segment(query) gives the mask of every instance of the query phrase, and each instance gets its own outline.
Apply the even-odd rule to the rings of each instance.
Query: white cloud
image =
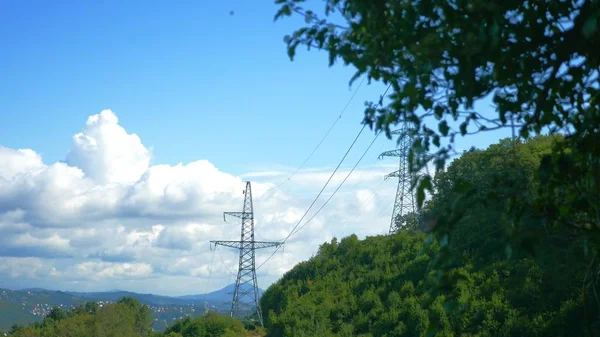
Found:
[[[140,138],[134,134],[128,134],[124,128],[119,125],[117,116],[110,110],[104,110],[98,114],[89,117],[83,131],[73,136],[73,147],[67,156],[67,163],[80,168],[92,179],[98,183],[131,183],[137,181],[146,170],[150,162],[150,153],[141,142]]]
[[[32,171],[44,167],[41,156],[29,149],[23,149],[15,150],[0,146],[0,164],[0,179],[3,178],[7,180],[11,180],[18,174]]]
[[[206,159],[174,165],[150,165],[151,155],[138,136],[127,132],[112,111],[106,110],[89,117],[82,131],[73,136],[73,144],[64,162],[45,163],[35,150],[0,147],[0,287],[42,287],[86,291],[118,288],[144,292],[178,295],[204,292],[207,286],[207,276],[211,275],[209,290],[221,287],[232,281],[238,264],[236,251],[225,247],[210,252],[209,240],[239,240],[239,222],[232,218],[223,223],[222,212],[241,210],[243,200],[244,178],[251,177],[262,180],[252,182],[257,240],[283,239],[297,224],[331,172],[330,168],[313,168],[300,171],[284,184],[280,184],[293,170],[254,172],[241,176],[234,176],[217,168]],[[304,226],[347,174],[348,169],[341,169],[301,223],[302,230],[290,238],[283,249],[259,270],[259,283],[263,289],[299,261],[309,258],[325,240],[355,233],[360,236],[386,233],[396,185],[392,182],[383,183],[383,176],[395,168],[387,162],[379,162],[369,168],[359,167],[331,201],[308,225]],[[274,249],[257,250],[257,263],[262,263]]]

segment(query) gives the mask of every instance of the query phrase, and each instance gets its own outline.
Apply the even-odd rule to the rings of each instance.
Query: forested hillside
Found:
[[[407,229],[394,236],[370,237],[362,241],[353,236],[323,244],[315,257],[296,266],[266,291],[261,301],[269,336],[574,336],[585,336],[589,330],[598,331],[598,303],[595,294],[585,293],[583,285],[591,258],[586,252],[585,239],[576,230],[561,226],[550,226],[552,213],[540,200],[539,167],[543,157],[560,138],[538,137],[523,143],[505,139],[487,149],[467,152],[453,162],[446,171],[437,173],[434,183],[434,194],[423,210],[425,223],[439,224],[438,219],[455,216],[449,235],[433,241],[424,228]]]
[[[231,293],[232,284],[224,288],[211,293],[181,297],[170,297],[136,293],[123,291],[82,293],[55,291],[40,289],[30,289],[18,291],[0,289],[0,332],[8,330],[13,324],[25,325],[42,320],[54,306],[67,311],[86,302],[107,303],[113,303],[125,297],[132,297],[149,307],[153,320],[152,329],[162,331],[176,319],[188,315],[194,317],[200,315],[208,308],[212,311],[227,312],[230,306],[225,303],[230,299],[229,291]]]
[[[163,332],[152,331],[152,319],[150,311],[147,306],[130,297],[125,297],[115,303],[100,306],[94,302],[90,302],[67,311],[55,308],[46,316],[42,322],[37,322],[25,327],[17,325],[12,327],[9,336],[14,337],[112,337],[120,336],[139,337],[225,337],[247,336],[248,334],[242,322],[227,316],[222,316],[215,313],[208,313],[202,316],[194,318],[187,317],[175,322]]]

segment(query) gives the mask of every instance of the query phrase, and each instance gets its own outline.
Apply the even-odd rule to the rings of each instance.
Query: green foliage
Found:
[[[314,258],[298,265],[264,293],[261,302],[270,336],[575,336],[584,336],[589,329],[600,329],[599,306],[591,292],[582,293],[582,281],[588,273],[588,265],[582,247],[585,241],[574,229],[549,226],[546,213],[535,205],[540,189],[539,164],[558,142],[562,141],[560,137],[537,137],[525,142],[515,142],[505,139],[485,150],[472,151],[453,161],[447,170],[436,175],[431,201],[424,206],[424,219],[437,219],[436,226],[458,209],[461,213],[459,219],[438,233],[446,234],[445,239],[433,240],[424,231],[407,229],[394,236],[370,237],[362,241],[353,236],[323,244]],[[530,238],[532,234],[537,235],[532,245]]]
[[[176,337],[176,336],[187,337],[225,337],[246,336],[246,330],[242,322],[236,319],[226,316],[219,315],[215,313],[210,312],[202,316],[192,319],[189,317],[179,320],[165,330],[165,336]]]
[[[164,333],[152,331],[152,319],[148,308],[132,297],[124,297],[116,303],[106,304],[100,307],[95,303],[86,303],[69,311],[64,311],[55,307],[41,322],[32,323],[28,326],[14,325],[9,332],[9,336],[20,337],[40,336],[49,337],[112,337],[116,336],[133,337],[238,337],[247,336],[243,323],[230,317],[209,313],[193,319],[189,317],[176,321],[173,325],[169,326]],[[262,336],[259,330],[255,336]]]
[[[568,1],[541,0],[535,1],[496,1],[474,0],[461,1],[429,0],[416,1],[325,0],[323,15],[303,7],[304,0],[275,0],[281,6],[275,19],[296,14],[304,16],[306,24],[285,38],[289,55],[292,60],[299,45],[328,50],[330,66],[338,59],[357,68],[351,82],[363,75],[389,85],[392,91],[388,105],[367,104],[364,122],[391,138],[390,128],[406,121],[415,126],[411,168],[420,169],[432,160],[441,171],[456,152],[453,145],[456,137],[503,128],[513,128],[516,138],[525,141],[539,134],[560,134],[565,136],[544,154],[543,159],[514,177],[498,172],[497,186],[503,189],[500,178],[503,174],[511,182],[505,188],[513,188],[526,178],[525,174],[539,174],[538,189],[523,189],[523,193],[498,205],[489,200],[485,205],[495,208],[507,207],[502,227],[527,225],[528,206],[542,213],[545,227],[573,230],[586,238],[586,247],[596,256],[600,251],[600,111],[600,86],[598,74],[600,67],[600,31],[598,24],[600,2],[596,0]],[[438,218],[434,231],[438,240],[458,240],[453,229],[464,218],[468,204],[480,197],[481,191],[494,192],[471,179],[470,184],[456,184],[452,192],[454,201]],[[536,245],[543,244],[543,236],[534,225],[529,232],[519,230],[520,247],[532,253]],[[491,116],[476,110],[475,101],[491,96],[496,114]],[[434,191],[427,173],[418,182],[417,196],[424,196],[424,190]],[[506,253],[516,252],[507,247]],[[597,263],[589,268],[596,271]],[[504,146],[512,145],[506,140]]]

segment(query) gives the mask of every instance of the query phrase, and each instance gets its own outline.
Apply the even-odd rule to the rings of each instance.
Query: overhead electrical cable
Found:
[[[280,183],[269,189],[257,200],[259,200],[266,195],[272,190],[277,188],[281,186],[291,179],[295,175],[298,173],[316,152],[320,147],[341,118],[354,98],[361,87],[363,83],[366,78],[366,74],[362,79],[358,86],[349,99],[338,116],[325,134],[309,155],[308,155],[302,163],[296,170]]]
[[[297,233],[297,228],[321,195],[347,156],[368,124],[364,124],[358,133],[348,149],[330,176],[311,204],[297,223],[283,241],[282,245],[278,246],[270,256],[255,269],[259,269],[272,258],[279,249],[288,240],[290,236]],[[363,153],[352,169],[332,194],[321,207],[300,229],[307,225],[324,207],[341,187],[352,173],[380,135],[379,131],[367,148]],[[380,105],[383,99],[389,90],[392,84],[388,85],[388,86],[375,107],[376,108]]]

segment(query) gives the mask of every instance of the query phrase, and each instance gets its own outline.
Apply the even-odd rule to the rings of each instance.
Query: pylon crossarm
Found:
[[[209,241],[214,245],[220,245],[233,248],[240,248],[242,244],[242,242],[244,246],[254,244],[254,249],[260,249],[265,248],[276,247],[281,245],[283,244],[279,242],[261,241]],[[251,249],[250,247],[247,249]]]
[[[406,135],[407,131],[405,128],[400,128],[402,129],[397,129],[390,132],[391,135]]]
[[[216,246],[216,245],[220,245],[233,248],[240,248],[241,241],[211,241],[212,244]]]
[[[248,219],[252,219],[253,218],[253,214],[249,212],[224,212],[224,220],[225,220],[227,215],[232,216],[238,218]]]
[[[255,244],[254,248],[257,249],[269,248],[273,247],[277,247],[283,244],[280,242],[267,242],[255,241],[254,244]]]
[[[392,150],[386,151],[380,154],[379,157],[379,158],[386,157],[399,157],[404,156],[403,151],[400,149],[395,149],[397,150]]]
[[[386,180],[393,177],[400,177],[400,171],[398,171],[400,170],[396,171],[386,175],[384,178],[384,180]]]

